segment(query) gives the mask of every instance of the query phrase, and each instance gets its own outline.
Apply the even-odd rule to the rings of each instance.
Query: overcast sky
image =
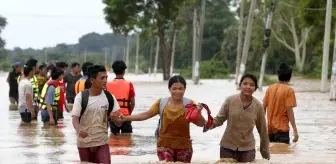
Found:
[[[110,28],[105,22],[103,12],[104,5],[103,5],[101,0],[0,0],[0,15],[1,15],[7,18],[8,24],[0,36],[6,40],[6,48],[20,47],[23,48],[41,48],[47,46],[54,46],[59,43],[78,43],[78,38],[87,33],[92,32],[102,33],[111,32]]]

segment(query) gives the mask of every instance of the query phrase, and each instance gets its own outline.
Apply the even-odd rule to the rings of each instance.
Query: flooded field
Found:
[[[43,126],[39,118],[38,122],[34,122],[30,125],[25,125],[21,124],[19,111],[8,111],[9,102],[8,99],[8,85],[6,82],[6,75],[2,73],[0,76],[0,84],[2,84],[0,95],[1,108],[0,123],[0,163],[37,163],[41,164],[54,163],[74,163],[79,162],[79,158],[76,145],[76,135],[71,123],[71,119],[70,114],[66,113],[63,121],[56,127]],[[300,163],[304,164],[313,163],[336,163],[336,102],[330,102],[327,94],[315,92],[301,92],[300,86],[294,83],[293,87],[300,92],[296,93],[298,106],[295,110],[297,124],[300,138],[298,143],[289,145],[271,145],[271,160],[269,161],[262,159],[258,150],[255,163]],[[156,141],[154,136],[154,132],[159,117],[155,117],[151,119],[143,122],[133,122],[134,132],[132,136],[123,136],[111,137],[110,143],[112,163],[128,164],[126,163],[154,163],[158,161],[156,154]],[[200,102],[207,103],[213,114],[216,115],[219,109],[221,104],[227,96],[237,93],[234,85],[234,81],[226,80],[202,80],[202,85],[195,86],[189,81],[187,87],[186,96]],[[194,151],[192,163],[214,163],[219,160],[219,142],[224,132],[225,126],[203,133],[201,128],[192,125],[191,130]],[[140,75],[127,77],[134,82],[136,93],[136,104],[135,113],[146,111],[157,98],[168,95],[167,82],[162,82],[160,76],[155,77],[146,75]],[[265,92],[257,91],[254,95],[261,101]],[[259,146],[259,138],[256,130],[257,150]]]

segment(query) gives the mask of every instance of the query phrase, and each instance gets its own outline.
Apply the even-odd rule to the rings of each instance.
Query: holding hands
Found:
[[[109,118],[110,116],[110,118],[116,125],[120,127],[123,123],[124,122],[123,117],[122,113],[121,115],[118,111],[114,112],[111,112]]]

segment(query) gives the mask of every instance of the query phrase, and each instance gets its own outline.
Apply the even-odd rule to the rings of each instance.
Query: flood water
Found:
[[[12,111],[8,110],[9,103],[8,98],[8,85],[6,82],[6,76],[3,72],[0,76],[1,91],[0,94],[1,109],[0,120],[0,163],[37,163],[41,164],[54,163],[74,163],[79,162],[79,158],[76,143],[76,135],[71,123],[71,119],[70,114],[65,113],[64,120],[56,127],[44,126],[40,120],[36,121],[29,125],[25,125],[21,124],[20,116],[18,111]],[[298,143],[289,145],[271,144],[271,161],[263,160],[259,152],[259,137],[257,131],[255,130],[257,154],[255,163],[300,163],[304,164],[313,163],[336,163],[336,141],[335,137],[336,131],[336,103],[329,102],[328,94],[324,94],[315,92],[296,92],[298,106],[295,110],[296,120],[300,138]],[[132,136],[123,136],[111,137],[110,143],[112,163],[147,163],[159,161],[156,155],[156,141],[154,136],[154,132],[158,120],[158,116],[149,120],[141,122],[133,122],[134,132]],[[202,85],[195,86],[189,80],[187,87],[186,96],[200,102],[207,103],[211,110],[213,115],[216,115],[225,98],[230,95],[237,93],[233,80],[202,80]],[[219,160],[219,142],[224,132],[225,125],[203,134],[202,128],[191,125],[191,133],[194,151],[192,163],[214,163]],[[147,110],[157,98],[164,96],[168,96],[167,82],[162,82],[160,76],[155,77],[146,75],[140,75],[127,77],[134,82],[136,93],[136,107],[134,113],[142,112]],[[258,91],[253,95],[261,100],[265,92]]]

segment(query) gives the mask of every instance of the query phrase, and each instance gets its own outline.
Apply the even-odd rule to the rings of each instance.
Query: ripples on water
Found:
[[[72,126],[70,114],[66,113],[65,118],[57,127],[44,126],[40,121],[33,121],[31,125],[20,124],[20,116],[18,111],[8,111],[8,86],[5,82],[6,76],[3,74],[0,78],[0,83],[4,86],[1,93],[2,113],[0,116],[0,163],[39,163],[43,164],[52,163],[79,163],[79,158],[76,143],[76,139],[75,132]],[[298,143],[289,145],[279,144],[271,144],[271,161],[263,160],[259,152],[259,139],[258,134],[255,129],[256,142],[257,144],[257,154],[255,163],[300,163],[304,164],[315,163],[336,163],[336,141],[334,137],[336,133],[336,115],[334,111],[336,108],[336,103],[328,102],[328,95],[319,93],[309,92],[297,92],[298,107],[295,110],[297,124],[300,138]],[[159,117],[155,117],[151,119],[143,122],[133,122],[134,132],[132,136],[120,136],[112,137],[109,142],[111,149],[112,163],[157,163],[156,148],[156,140],[154,136],[154,132]],[[202,80],[203,85],[196,86],[189,82],[187,88],[186,96],[209,105],[213,115],[217,114],[220,106],[226,97],[237,92],[234,85],[234,81],[224,80]],[[224,132],[225,126],[203,133],[201,128],[191,125],[191,132],[194,151],[192,163],[232,163],[229,161],[218,162],[219,156],[219,142]],[[160,82],[161,77],[154,77],[142,76],[131,76],[127,78],[134,81],[136,93],[136,106],[135,113],[146,111],[157,98],[168,95],[167,82]],[[261,101],[264,93],[257,91],[254,95]]]

